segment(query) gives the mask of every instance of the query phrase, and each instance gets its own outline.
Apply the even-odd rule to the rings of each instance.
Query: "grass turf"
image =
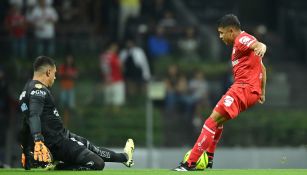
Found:
[[[112,169],[107,169],[103,171],[47,171],[39,169],[28,171],[21,169],[0,169],[0,175],[54,175],[58,174],[59,175],[96,175],[100,174],[107,175],[176,175],[180,174],[185,175],[307,175],[307,169],[215,169],[203,171],[189,172],[176,172],[165,169],[116,169],[118,170]]]

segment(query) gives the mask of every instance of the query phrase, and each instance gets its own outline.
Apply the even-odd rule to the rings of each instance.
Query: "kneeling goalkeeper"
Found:
[[[128,139],[123,153],[116,153],[108,149],[96,146],[86,139],[71,132],[64,127],[61,118],[55,105],[54,99],[49,89],[53,84],[55,79],[56,67],[55,63],[53,59],[45,56],[39,56],[35,61],[33,65],[34,71],[33,79],[27,82],[19,98],[19,102],[21,110],[24,115],[23,124],[23,128],[21,132],[21,145],[23,150],[22,157],[22,166],[28,170],[34,167],[50,165],[57,161],[55,169],[64,170],[101,170],[104,168],[105,162],[118,162],[130,167],[134,164],[133,160],[134,144],[132,139]]]

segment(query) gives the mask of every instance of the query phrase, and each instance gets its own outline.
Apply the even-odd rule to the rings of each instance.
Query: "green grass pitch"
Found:
[[[214,175],[307,175],[307,169],[212,169],[203,171],[187,172],[175,172],[170,170],[164,169],[111,169],[107,169],[103,171],[47,171],[39,169],[36,170],[26,171],[22,169],[0,169],[0,175],[103,175],[159,175]]]

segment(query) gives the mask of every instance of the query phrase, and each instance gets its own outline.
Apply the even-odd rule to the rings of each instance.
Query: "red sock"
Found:
[[[196,142],[191,152],[188,160],[187,161],[190,166],[192,163],[196,163],[199,158],[203,153],[211,144],[213,140],[214,134],[215,136],[215,131],[217,127],[218,124],[213,119],[209,117],[205,122],[205,123],[203,126],[201,133]]]
[[[223,131],[223,125],[219,126],[218,126],[215,132],[214,138],[212,144],[208,147],[206,151],[210,153],[214,153],[218,142],[219,142],[220,139]]]

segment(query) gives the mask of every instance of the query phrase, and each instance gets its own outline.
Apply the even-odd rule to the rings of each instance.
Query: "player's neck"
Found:
[[[44,86],[48,87],[47,83],[48,85],[47,81],[48,82],[46,78],[43,76],[37,73],[34,73],[33,78],[31,79],[41,82]]]
[[[235,30],[234,33],[234,38],[235,38],[243,32],[242,30],[238,29],[239,30]]]

